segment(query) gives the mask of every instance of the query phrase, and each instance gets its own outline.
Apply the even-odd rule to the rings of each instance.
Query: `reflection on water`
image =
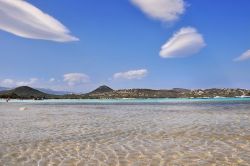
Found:
[[[23,165],[27,166],[32,165],[89,165],[99,165],[108,166],[117,165],[121,166],[126,165],[141,166],[152,165],[150,166],[167,165],[250,165],[250,101],[214,102],[215,101],[205,102],[176,102],[172,101],[167,103],[135,104],[73,104],[67,103],[63,104],[29,103],[0,103],[0,165]],[[28,110],[19,110],[20,107],[26,107]]]

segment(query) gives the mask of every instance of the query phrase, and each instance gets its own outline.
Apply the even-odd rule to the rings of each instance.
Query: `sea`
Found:
[[[0,166],[7,166],[86,166],[183,166],[239,166],[250,166],[250,98],[217,98],[215,99],[114,99],[92,100],[44,100],[40,101],[24,100],[10,100],[8,103],[4,100],[0,100]]]

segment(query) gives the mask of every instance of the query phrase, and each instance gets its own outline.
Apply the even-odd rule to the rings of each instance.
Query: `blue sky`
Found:
[[[204,0],[143,0],[83,0],[68,1],[64,0],[50,0],[21,2],[17,0],[6,3],[6,0],[0,0],[0,16],[7,19],[0,20],[0,60],[0,86],[6,86],[13,87],[22,85],[80,92],[85,92],[93,89],[100,85],[105,84],[117,89],[122,88],[144,88],[165,89],[178,87],[185,88],[211,88],[215,87],[238,88],[250,88],[250,79],[249,75],[250,67],[250,13],[250,0],[222,0],[218,1]],[[16,13],[12,10],[21,11]]]

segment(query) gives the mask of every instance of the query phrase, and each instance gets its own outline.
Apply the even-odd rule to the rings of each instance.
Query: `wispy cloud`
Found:
[[[69,74],[64,74],[64,81],[67,82],[68,85],[71,86],[79,85],[84,83],[88,83],[90,80],[89,76],[83,73],[67,73]]]
[[[20,81],[16,82],[16,85],[19,86],[29,86],[34,84],[39,80],[36,78],[32,78],[27,81]]]
[[[30,86],[35,84],[38,80],[37,78],[30,78],[29,80],[25,81],[20,81],[12,79],[6,78],[8,79],[5,79],[0,82],[1,84],[1,86],[13,87],[18,86]]]
[[[237,58],[233,60],[236,61],[244,61],[250,59],[250,50],[248,50],[245,52]]]
[[[61,23],[57,20],[51,16],[43,12],[31,4],[23,0],[0,0],[0,29],[24,38],[39,39],[61,42],[77,41],[79,39],[69,34],[71,32]]]
[[[69,73],[64,75],[63,76],[60,80],[60,78],[53,77],[48,79],[49,78],[37,78],[23,79],[21,80],[12,78],[0,79],[0,87],[15,88],[15,87],[24,86],[31,86],[29,87],[40,89],[38,88],[46,89],[50,89],[59,91],[63,91],[78,92],[76,93],[83,92],[87,92],[91,89],[95,88],[95,86],[87,75],[82,73]]]
[[[9,86],[15,84],[15,81],[11,79],[3,79],[5,80],[1,81],[1,85],[7,86],[5,85]]]
[[[49,82],[55,82],[57,80],[55,78],[51,78],[50,77]]]
[[[196,29],[191,27],[186,27],[181,29],[170,38],[162,47],[160,52],[160,56],[164,58],[168,58],[183,57],[189,56],[197,53],[206,45],[202,35],[198,33]]]
[[[113,76],[114,79],[126,79],[130,80],[135,79],[141,79],[145,77],[148,73],[149,72],[145,69],[142,69],[138,70],[132,70],[124,72],[115,73]]]
[[[130,1],[146,14],[150,17],[164,22],[169,22],[176,21],[179,17],[179,16],[185,12],[185,9],[186,5],[184,1],[185,0],[132,0]]]

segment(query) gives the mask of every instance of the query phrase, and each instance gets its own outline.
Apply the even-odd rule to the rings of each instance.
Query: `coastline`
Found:
[[[4,91],[0,92],[0,98],[7,99],[31,99],[35,100],[56,99],[126,99],[166,99],[164,98],[173,99],[183,99],[181,98],[190,99],[202,99],[219,98],[217,99],[224,98],[250,98],[250,90],[244,89],[229,89],[225,88],[221,89],[214,88],[210,89],[196,89],[194,90],[178,88],[162,90],[146,89],[130,89],[114,90],[107,86],[101,86],[94,90],[88,93],[78,94],[71,94],[61,95],[49,94],[27,86],[21,86],[23,87],[18,87],[11,90]]]
[[[250,97],[222,97],[220,98],[124,98],[104,99],[46,99],[42,100],[24,99],[11,99],[10,101],[6,102],[6,99],[4,99],[0,98],[0,103],[60,103],[84,103],[82,104],[89,103],[97,103],[95,104],[102,103],[111,103],[109,104],[115,103],[113,104],[120,103],[159,103],[178,102],[212,102],[210,101],[217,102],[215,101],[221,102],[226,101],[224,102],[237,101],[250,101]]]

